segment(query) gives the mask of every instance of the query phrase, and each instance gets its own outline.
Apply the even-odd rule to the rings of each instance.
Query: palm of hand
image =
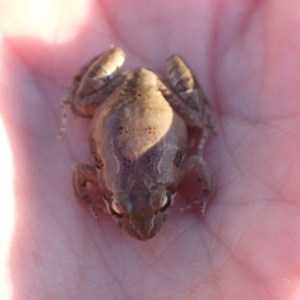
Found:
[[[230,15],[232,7],[224,7],[222,16],[203,3],[182,10],[180,21],[166,8],[160,22],[155,23],[150,15],[143,21],[135,15],[128,19],[122,19],[121,7],[108,6],[96,7],[75,39],[63,45],[54,47],[32,39],[9,38],[3,48],[4,70],[9,85],[5,85],[1,104],[1,112],[8,131],[13,152],[15,171],[15,228],[9,261],[16,295],[23,295],[24,299],[38,299],[44,292],[59,298],[69,297],[93,299],[102,294],[106,298],[151,299],[162,297],[180,299],[235,299],[246,298],[267,299],[273,298],[284,299],[296,292],[295,284],[299,273],[298,194],[298,155],[300,146],[297,132],[300,107],[297,102],[297,66],[295,41],[284,35],[285,22],[280,23],[269,11],[267,22],[262,16],[262,7],[254,7],[234,17]],[[89,162],[90,158],[87,148],[88,121],[78,119],[75,127],[69,119],[67,132],[61,141],[55,139],[60,117],[57,107],[68,77],[90,57],[107,48],[110,43],[122,46],[128,55],[125,67],[143,66],[162,71],[166,57],[176,52],[182,55],[193,68],[211,104],[218,136],[210,139],[204,153],[215,175],[218,190],[203,219],[196,210],[180,215],[177,209],[185,203],[182,199],[187,186],[182,184],[178,202],[161,232],[152,240],[144,243],[134,240],[121,231],[104,215],[98,224],[75,200],[70,181],[70,166],[77,161]],[[104,16],[112,18],[109,12],[113,12],[115,23],[103,24]],[[88,34],[92,38],[87,48],[83,43]],[[209,20],[199,17],[199,11],[211,16]],[[29,278],[30,284],[21,282],[19,278]],[[180,22],[181,26],[174,28],[171,22]],[[104,33],[111,33],[110,38],[103,38]],[[159,41],[152,41],[154,35]]]

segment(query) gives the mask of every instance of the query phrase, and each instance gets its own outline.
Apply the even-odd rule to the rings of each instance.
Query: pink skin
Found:
[[[12,150],[14,170],[15,216],[5,271],[6,279],[10,279],[13,296],[4,297],[4,288],[0,289],[0,299],[98,299],[102,294],[104,299],[155,299],[160,297],[168,299],[296,299],[299,294],[300,262],[300,212],[299,207],[300,181],[300,38],[300,1],[154,1],[110,1],[56,1],[37,18],[39,23],[34,23],[23,0],[0,1],[0,26],[3,39],[0,60],[0,111]],[[122,47],[128,56],[124,67],[145,66],[164,73],[166,57],[174,53],[182,55],[193,68],[211,104],[217,136],[209,139],[204,154],[216,178],[217,192],[202,219],[197,208],[180,215],[179,208],[189,203],[191,194],[185,191],[195,189],[195,183],[186,181],[181,187],[169,219],[156,237],[146,242],[136,241],[118,228],[108,216],[103,215],[97,223],[87,210],[76,201],[71,184],[71,165],[77,161],[89,163],[91,159],[87,146],[88,120],[68,118],[67,131],[61,140],[56,139],[62,114],[57,108],[67,83],[76,70],[94,55],[108,48],[112,44]]]

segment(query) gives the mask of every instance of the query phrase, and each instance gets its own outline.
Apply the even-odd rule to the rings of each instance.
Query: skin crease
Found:
[[[12,151],[14,166],[14,222],[7,250],[5,269],[1,271],[12,284],[5,287],[12,293],[0,292],[0,299],[134,299],[298,299],[300,292],[300,212],[298,203],[300,191],[300,100],[300,60],[299,55],[300,1],[142,1],[105,1],[45,1],[45,5],[31,10],[34,1],[1,0],[0,24],[2,39],[0,62],[0,111]],[[91,162],[87,141],[89,121],[69,116],[67,131],[60,141],[55,138],[60,125],[61,113],[57,108],[69,79],[91,57],[108,48],[112,44],[122,47],[127,55],[125,68],[140,66],[149,67],[158,72],[164,72],[166,58],[175,52],[182,55],[194,71],[209,100],[218,137],[210,137],[203,154],[217,181],[217,192],[202,219],[197,208],[180,215],[179,208],[187,204],[196,187],[192,180],[182,184],[169,219],[156,237],[146,242],[136,241],[118,228],[110,218],[104,214],[97,223],[87,210],[77,203],[71,185],[71,166],[75,161]]]

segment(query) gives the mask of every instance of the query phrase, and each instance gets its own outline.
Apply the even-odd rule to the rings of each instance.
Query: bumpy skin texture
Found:
[[[0,130],[1,155],[0,248],[1,262],[0,299],[99,299],[100,295],[108,299],[260,299],[275,299],[282,300],[299,298],[300,240],[299,173],[300,133],[299,46],[299,1],[125,1],[96,1],[76,0],[52,1],[0,0],[1,47],[0,64],[0,110],[8,141]],[[199,79],[215,113],[214,122],[218,136],[210,139],[203,152],[216,177],[218,190],[204,217],[200,219],[198,210],[179,214],[177,208],[184,206],[196,187],[190,180],[180,186],[172,214],[159,234],[148,242],[135,241],[114,225],[109,216],[100,218],[100,224],[91,218],[88,211],[75,204],[69,167],[76,161],[91,163],[86,142],[90,121],[69,118],[68,130],[63,139],[55,140],[61,117],[57,107],[69,79],[81,64],[112,44],[122,46],[127,53],[126,68],[144,66],[163,73],[167,53],[178,53],[187,59]],[[13,199],[6,192],[8,178],[13,186]],[[6,164],[11,158],[5,154],[6,145],[14,159],[9,169]]]
[[[70,106],[74,114],[92,119],[90,138],[90,149],[94,159],[94,166],[78,163],[72,166],[73,185],[76,197],[89,208],[95,218],[99,219],[96,207],[110,214],[117,225],[139,240],[147,240],[154,237],[166,220],[168,211],[173,204],[174,195],[181,180],[193,171],[202,185],[202,192],[189,207],[201,205],[201,213],[204,214],[205,209],[215,190],[215,182],[211,172],[203,157],[203,148],[212,129],[210,108],[202,90],[190,68],[178,55],[173,55],[167,59],[168,77],[164,78],[145,68],[122,71],[118,70],[124,62],[125,54],[121,48],[112,47],[88,62],[74,75],[63,97],[62,103],[63,115],[61,128],[58,137],[62,136],[65,130],[68,110]],[[188,155],[188,147],[190,143],[187,128],[203,133],[197,145],[197,154]],[[106,208],[90,194],[88,187],[89,182],[101,189]]]

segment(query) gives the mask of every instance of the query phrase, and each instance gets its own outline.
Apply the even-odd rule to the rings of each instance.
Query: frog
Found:
[[[189,174],[193,172],[202,185],[201,193],[184,210],[200,204],[200,214],[204,214],[207,204],[215,193],[216,185],[211,171],[203,156],[203,149],[211,133],[215,133],[211,120],[212,114],[207,100],[194,74],[182,57],[175,54],[167,58],[167,76],[162,76],[146,68],[138,68],[130,70],[120,70],[126,58],[124,52],[120,47],[112,47],[90,60],[73,77],[62,98],[63,116],[58,138],[62,136],[66,127],[68,109],[78,116],[91,119],[89,146],[94,161],[92,165],[78,162],[72,166],[72,181],[76,198],[87,207],[95,218],[99,218],[99,210],[111,216],[115,223],[133,237],[143,241],[153,238],[160,230],[168,215],[180,182]],[[188,133],[190,129],[202,132],[198,142],[196,154],[188,155],[190,142]],[[90,183],[100,190],[103,199],[92,197],[89,188]]]

